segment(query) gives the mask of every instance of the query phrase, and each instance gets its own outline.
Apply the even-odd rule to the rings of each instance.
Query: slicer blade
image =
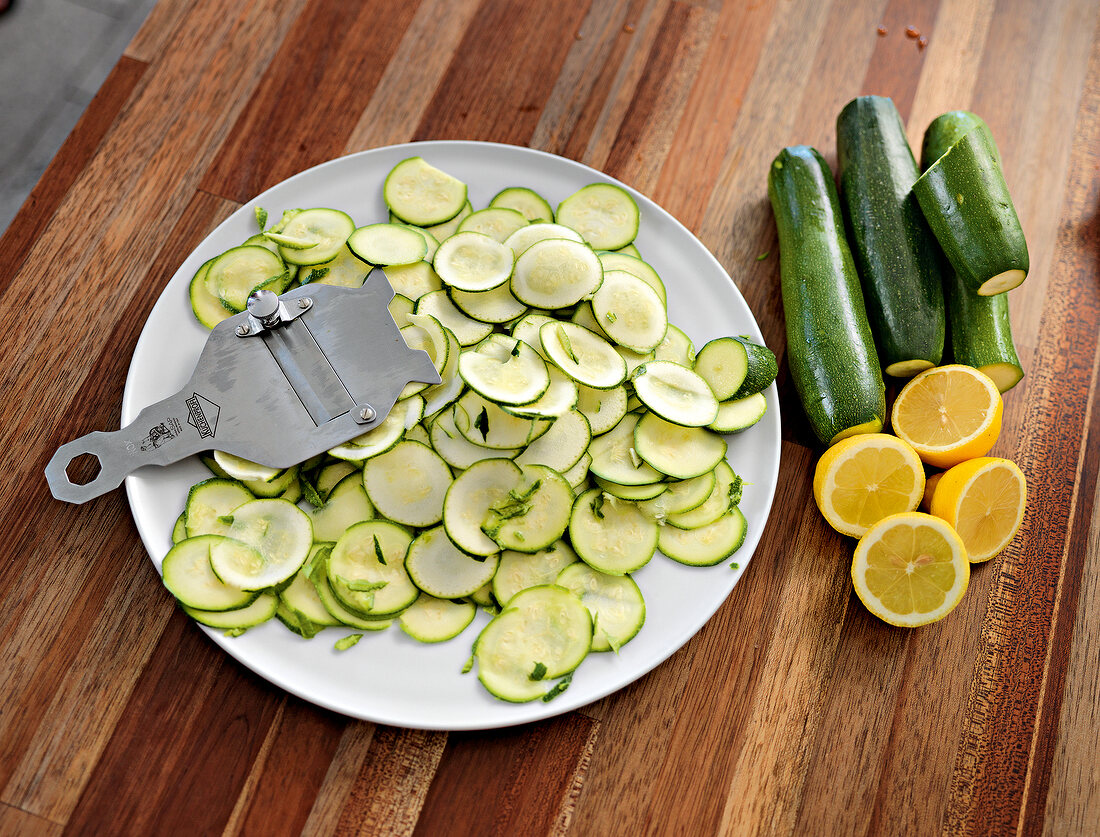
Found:
[[[276,468],[289,467],[370,431],[386,418],[405,386],[411,382],[438,384],[441,379],[428,353],[408,347],[387,308],[395,293],[380,270],[375,270],[360,289],[314,284],[303,286],[276,298],[271,293],[259,304],[218,324],[209,335],[190,380],[179,392],[142,410],[133,423],[116,432],[94,432],[61,446],[46,467],[47,482],[56,498],[79,504],[116,488],[128,474],[145,465],[168,465],[205,450],[219,450]],[[86,484],[73,484],[66,471],[73,458],[89,453],[99,459],[100,473]]]

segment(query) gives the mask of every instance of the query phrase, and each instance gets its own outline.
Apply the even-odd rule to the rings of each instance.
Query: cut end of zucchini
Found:
[[[882,431],[883,425],[883,420],[876,417],[870,421],[849,427],[836,434],[829,442],[830,446],[848,437],[866,433],[878,433]]]
[[[1022,284],[1026,277],[1026,271],[1019,269],[1010,269],[994,276],[983,283],[977,290],[978,295],[991,296],[1011,290]]]
[[[934,364],[930,361],[923,359],[911,359],[890,364],[884,370],[887,374],[896,377],[909,378],[926,369],[931,368]]]
[[[1023,369],[1018,365],[1005,362],[985,365],[979,367],[979,371],[983,372],[993,380],[999,391],[1003,393],[1013,388],[1024,376]]]

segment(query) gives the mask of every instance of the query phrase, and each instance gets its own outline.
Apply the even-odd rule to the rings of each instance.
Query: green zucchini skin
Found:
[[[748,366],[745,378],[740,386],[732,396],[731,400],[740,399],[762,391],[774,381],[778,372],[777,360],[774,353],[768,347],[756,343],[744,336],[734,336],[733,339],[737,341],[745,348]]]
[[[953,271],[949,271],[944,283],[950,349],[955,362],[977,368],[991,377],[1002,393],[1014,387],[1024,375],[1013,340],[1007,292],[983,297],[963,283]],[[967,133],[978,131],[985,133],[998,161],[1000,157],[988,125],[978,116],[968,111],[951,111],[936,118],[927,128],[922,141],[922,168],[926,169]]]
[[[780,255],[781,291],[786,322],[788,367],[813,432],[827,446],[853,433],[881,431],[885,415],[885,391],[856,269],[846,239],[832,172],[818,151],[808,146],[790,146],[780,151],[769,169],[768,191],[777,226]]]
[[[965,134],[928,168],[913,185],[913,191],[928,223],[951,265],[964,283],[980,294],[987,295],[1007,291],[1023,282],[1029,268],[1029,257],[1025,239],[1002,173],[995,148],[988,132],[973,130]]]
[[[942,272],[936,242],[910,190],[920,174],[908,142],[902,120],[891,98],[865,95],[848,102],[837,118],[837,142],[841,203],[851,235],[849,240],[862,285],[867,313],[883,370],[892,376],[909,377],[941,362],[945,338],[945,315]]]

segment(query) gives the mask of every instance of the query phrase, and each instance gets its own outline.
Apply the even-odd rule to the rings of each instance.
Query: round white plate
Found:
[[[590,654],[575,673],[569,688],[551,701],[509,705],[490,696],[477,679],[476,670],[463,674],[474,639],[489,617],[483,613],[456,639],[436,645],[419,644],[394,626],[384,632],[366,633],[355,647],[339,653],[333,643],[352,630],[327,629],[312,640],[302,639],[274,620],[233,639],[204,628],[213,641],[246,666],[281,688],[323,707],[369,721],[412,728],[462,730],[504,727],[557,715],[595,701],[644,675],[688,641],[722,604],[749,563],[765,525],[775,491],[780,455],[780,416],[775,384],[766,392],[770,409],[757,425],[729,439],[728,461],[745,482],[741,507],[748,520],[748,537],[733,559],[708,568],[688,568],[658,555],[635,576],[647,602],[647,621],[637,636],[617,653]],[[472,206],[482,208],[502,188],[520,185],[534,189],[554,204],[591,182],[618,182],[593,169],[560,157],[521,147],[479,142],[433,141],[379,148],[336,159],[296,175],[258,196],[215,229],[177,270],[151,312],[135,350],[123,397],[122,426],[129,424],[141,409],[178,391],[189,378],[208,333],[191,314],[187,290],[191,276],[203,262],[257,232],[254,207],[262,206],[275,221],[284,209],[329,206],[344,209],[361,225],[387,219],[381,192],[384,175],[400,160],[417,155],[468,183]],[[761,341],[760,331],[746,303],[721,265],[684,226],[647,198],[630,190],[639,204],[642,218],[636,246],[666,282],[670,320],[689,334],[697,349],[714,337],[745,334]],[[210,473],[194,458],[166,468],[147,467],[126,478],[127,493],[140,535],[157,569],[171,544],[172,525],[183,508],[189,486]]]

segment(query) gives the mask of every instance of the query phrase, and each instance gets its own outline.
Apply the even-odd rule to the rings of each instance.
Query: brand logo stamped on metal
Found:
[[[176,418],[170,418],[149,429],[141,444],[141,450],[146,451],[158,448],[163,444],[179,435],[182,430],[182,426]]]
[[[189,413],[188,424],[192,425],[198,432],[201,439],[215,436],[217,423],[220,412],[219,406],[194,392],[186,401]]]

